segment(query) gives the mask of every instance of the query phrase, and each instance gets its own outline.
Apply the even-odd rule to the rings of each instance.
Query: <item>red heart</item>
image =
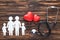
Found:
[[[33,20],[33,16],[32,12],[28,12],[25,16],[24,14],[24,20],[28,21],[32,21]]]
[[[40,20],[40,16],[37,16],[35,13],[33,21],[37,22],[38,21]]]

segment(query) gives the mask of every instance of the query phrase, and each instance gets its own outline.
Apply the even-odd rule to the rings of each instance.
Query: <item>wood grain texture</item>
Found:
[[[60,40],[60,18],[59,17],[60,17],[60,0],[0,0],[0,40]],[[47,14],[47,7],[49,7],[49,6],[56,6],[56,7],[59,7],[59,15],[58,15],[57,25],[53,29],[52,26],[51,27],[52,29],[51,30],[52,30],[51,35],[49,37],[43,37],[38,35],[40,35],[32,34],[30,32],[32,28],[36,28],[37,29],[37,26],[32,23],[32,25],[28,25],[28,23],[23,20],[23,15],[25,15],[28,11],[32,11],[33,14],[36,14],[39,15],[41,17],[41,20],[45,20],[46,19],[46,14]],[[26,26],[30,26],[30,27],[26,27],[28,29],[26,30],[26,35],[25,36],[21,36],[21,33],[20,33],[20,36],[19,37],[17,37],[13,35],[13,36],[10,37],[10,36],[5,36],[5,37],[2,35],[2,31],[1,28],[2,28],[2,25],[4,22],[7,23],[8,22],[8,18],[9,16],[13,16],[14,18],[15,16],[19,16],[20,17],[20,20],[21,22],[25,22],[26,23]],[[54,16],[54,13],[56,13],[56,10],[54,9],[54,11],[53,10],[49,10],[50,13],[50,16],[49,17],[56,17]],[[49,21],[51,21],[51,19],[53,19],[53,18],[49,19]],[[8,32],[7,32],[7,35],[8,35]],[[33,1],[34,3],[32,3]],[[13,21],[16,20],[15,19]],[[35,1],[37,1],[35,2]],[[29,5],[31,5],[29,6]],[[36,27],[35,26],[36,26]],[[20,32],[21,32],[21,31]]]

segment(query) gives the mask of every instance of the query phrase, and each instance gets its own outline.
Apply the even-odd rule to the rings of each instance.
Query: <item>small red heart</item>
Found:
[[[38,21],[40,20],[40,16],[37,16],[35,13],[33,21],[37,22]]]
[[[33,20],[33,16],[32,12],[28,12],[25,16],[24,14],[24,20],[28,21],[32,21]]]

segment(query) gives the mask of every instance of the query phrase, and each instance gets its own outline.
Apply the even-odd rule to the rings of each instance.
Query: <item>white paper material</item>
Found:
[[[9,36],[12,36],[13,34],[14,28],[14,24],[12,20],[13,20],[13,17],[11,16],[10,15],[9,20],[7,24],[7,27],[9,32]]]
[[[15,33],[16,36],[19,36],[19,28],[21,28],[21,22],[19,20],[19,16],[16,16],[15,19],[14,23]]]
[[[3,23],[2,32],[3,32],[3,36],[6,36],[6,31],[7,33],[6,27],[6,23]]]
[[[21,26],[22,30],[22,35],[25,35],[25,31],[26,29],[24,25],[26,24],[22,23],[22,28]]]
[[[7,22],[7,27],[5,22],[3,25],[2,30],[4,36],[6,36],[6,31],[7,33],[6,27],[8,29],[9,35],[9,36],[13,36],[14,28],[15,30],[15,36],[19,36],[19,34],[20,32],[21,33],[20,31],[19,33],[19,30],[21,27],[22,32],[22,36],[23,35],[25,35],[25,32],[26,28],[24,23],[21,24],[20,20],[19,22],[19,16],[15,16],[15,21],[13,23],[13,17],[11,15],[8,19],[10,20]]]

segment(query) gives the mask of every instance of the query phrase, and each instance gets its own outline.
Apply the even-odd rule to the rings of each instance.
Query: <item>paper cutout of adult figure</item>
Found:
[[[12,36],[13,34],[14,28],[14,24],[12,20],[13,20],[13,17],[11,16],[8,18],[9,20],[7,24],[7,27],[9,32],[9,36]]]
[[[22,35],[25,35],[25,31],[26,29],[24,25],[25,25],[23,22],[21,27],[22,29]]]
[[[14,25],[15,31],[15,35],[18,36],[19,36],[19,28],[21,28],[21,22],[19,20],[19,16],[16,16],[15,19]]]
[[[7,33],[6,27],[7,29],[6,24],[7,23],[3,23],[2,32],[3,32],[3,36],[6,36],[6,31]]]

